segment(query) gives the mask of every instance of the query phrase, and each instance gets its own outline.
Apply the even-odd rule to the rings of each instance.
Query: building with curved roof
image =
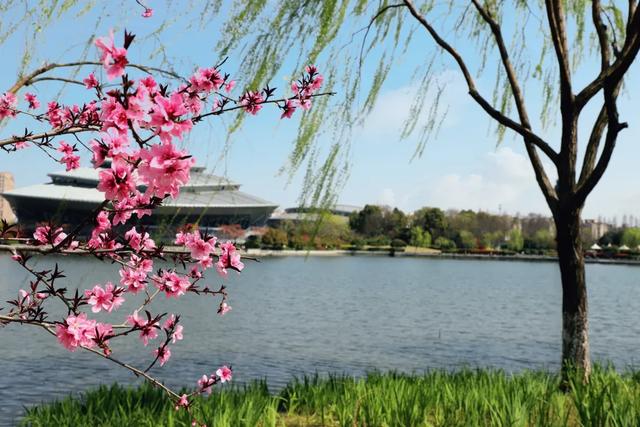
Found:
[[[170,233],[184,224],[197,223],[202,228],[208,229],[230,224],[239,224],[244,228],[263,225],[278,205],[241,191],[240,184],[206,172],[204,167],[191,167],[191,178],[189,183],[181,188],[179,196],[175,199],[167,198],[160,207],[156,208],[152,216],[145,216],[137,222],[151,229],[160,229]],[[100,168],[82,167],[71,171],[50,173],[51,182],[24,187],[4,192],[2,196],[9,201],[22,227],[28,230],[34,228],[36,224],[50,222],[61,225],[71,225],[81,223],[104,199],[104,194],[97,189]],[[102,167],[111,167],[108,161]]]

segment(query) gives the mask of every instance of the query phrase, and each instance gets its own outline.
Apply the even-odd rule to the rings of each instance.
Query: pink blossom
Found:
[[[99,83],[95,76],[93,72],[91,72],[87,77],[83,79],[83,82],[86,88],[89,89],[95,88],[99,86]]]
[[[223,78],[217,69],[213,68],[200,68],[189,80],[189,81],[194,89],[199,92],[210,93],[211,91],[218,90],[222,86],[224,82]]]
[[[309,110],[311,107],[311,102],[310,98],[306,97],[303,98],[298,101],[300,107],[304,110]]]
[[[78,315],[79,316],[70,315],[66,318],[64,323],[56,325],[56,334],[61,344],[71,351],[75,351],[77,347],[82,346],[90,348],[95,345],[94,339],[96,335],[96,321],[87,319],[85,312]]]
[[[291,100],[286,100],[285,104],[283,108],[283,112],[280,119],[285,118],[291,118],[296,109],[296,106],[295,101]]]
[[[167,332],[173,329],[173,331],[171,335],[171,339],[174,344],[178,341],[183,339],[183,326],[178,324],[176,326],[177,320],[176,315],[171,314],[169,318],[164,322],[163,327]]]
[[[148,18],[152,17],[153,13],[153,9],[146,7],[145,8],[145,9],[143,13],[142,12],[142,17],[147,18]]]
[[[134,199],[129,197],[125,197],[115,203],[114,208],[113,225],[124,224],[130,219],[134,212]]]
[[[63,141],[60,141],[58,150],[56,151],[63,153],[64,155],[68,155],[73,154],[74,150],[75,151],[74,147],[70,145]]]
[[[158,334],[157,330],[153,325],[147,324],[142,329],[139,338],[144,342],[142,343],[147,347],[149,340],[157,338]]]
[[[261,104],[265,101],[263,97],[259,92],[255,92],[249,91],[242,96],[240,100],[240,105],[243,106],[245,111],[250,114],[256,115],[259,110],[263,108]]]
[[[193,259],[201,261],[210,259],[211,254],[215,247],[216,241],[216,237],[211,237],[206,240],[200,238],[200,233],[196,231],[193,234],[193,238],[186,243],[186,247],[191,251],[191,256]]]
[[[112,127],[118,133],[122,133],[126,138],[126,133],[128,129],[128,114],[123,105],[115,98],[109,95],[101,104],[100,114],[100,118],[102,121],[102,130],[107,133]]]
[[[69,171],[75,169],[79,167],[79,163],[80,157],[73,154],[76,150],[75,147],[72,146],[63,141],[60,141],[60,147],[56,150],[64,154],[60,162],[66,165],[66,170]]]
[[[25,291],[24,289],[20,289],[19,291],[20,301],[23,305],[27,305],[30,303],[31,299],[29,292]]]
[[[120,280],[120,285],[127,287],[127,291],[135,294],[145,289],[147,276],[145,272],[138,269],[124,267],[119,270]]]
[[[169,98],[159,95],[154,98],[155,103],[150,118],[150,122],[151,126],[155,127],[157,133],[163,143],[170,143],[173,137],[181,138],[183,134],[188,132],[192,129],[193,123],[188,119],[181,119],[182,116],[188,113],[181,93],[175,92]]]
[[[148,76],[146,77],[138,80],[139,86],[143,87],[147,90],[150,95],[154,95],[157,91],[158,87],[156,82],[153,76]]]
[[[102,165],[108,155],[109,150],[106,144],[94,139],[90,143],[92,154],[92,161],[95,168],[96,168]]]
[[[79,168],[80,166],[80,157],[75,155],[70,155],[68,156],[63,156],[63,157],[60,162],[66,165],[66,171],[68,171]]]
[[[96,332],[95,341],[98,341],[102,349],[104,354],[107,355],[111,354],[111,351],[109,347],[109,338],[114,336],[113,330],[113,326],[110,324],[102,323],[98,322],[96,325]]]
[[[173,334],[171,335],[172,341],[172,343],[177,343],[175,342],[183,339],[183,329],[184,329],[182,325],[176,325]]]
[[[310,89],[315,92],[316,91],[320,89],[323,83],[324,78],[322,75],[318,74],[312,82],[310,86]]]
[[[100,211],[96,217],[96,222],[97,224],[96,229],[102,232],[102,231],[109,230],[111,227],[111,223],[109,219],[109,214],[105,211]]]
[[[24,99],[28,102],[30,110],[31,109],[36,109],[40,107],[40,103],[35,94],[29,93],[25,93]]]
[[[47,104],[47,111],[45,114],[51,126],[55,129],[63,127],[69,118],[67,113],[57,102],[53,101]]]
[[[0,121],[8,117],[12,118],[16,116],[15,108],[17,103],[17,99],[15,95],[10,92],[5,92],[0,98]]]
[[[153,276],[152,280],[157,288],[165,293],[167,298],[173,297],[177,298],[182,295],[184,295],[191,285],[188,278],[179,275],[173,271],[162,271],[159,276]]]
[[[149,340],[154,339],[158,336],[156,324],[148,321],[148,320],[140,318],[138,315],[138,310],[135,310],[132,315],[127,316],[127,323],[133,327],[140,329],[140,333],[139,338],[144,342],[142,343],[147,347]]]
[[[131,315],[127,316],[127,323],[132,326],[140,328],[145,326],[147,324],[147,320],[143,319],[138,316],[138,310],[135,310]]]
[[[115,158],[123,154],[129,146],[130,142],[129,143],[128,133],[119,131],[117,127],[111,127],[101,133],[102,143],[108,148],[107,155],[109,157]]]
[[[180,409],[178,408],[181,407],[187,408],[189,405],[189,403],[188,398],[186,394],[182,394],[180,398],[176,407],[176,409]]]
[[[227,83],[226,83],[224,87],[226,92],[229,93],[232,91],[236,84],[236,82],[235,80],[231,80]]]
[[[232,377],[232,369],[225,365],[217,370],[216,371],[216,375],[219,377],[221,382],[224,383],[228,381],[231,381]]]
[[[124,302],[124,298],[120,294],[125,289],[119,288],[115,288],[111,282],[107,282],[104,288],[96,284],[91,290],[85,290],[85,297],[88,298],[88,302],[92,307],[92,312],[96,313],[102,310],[110,312],[115,309],[116,309]]]
[[[142,234],[137,232],[136,228],[132,227],[130,230],[125,233],[125,238],[130,247],[136,251],[145,250],[152,250],[156,248],[155,242],[150,238],[148,233],[146,231]]]
[[[204,393],[211,394],[212,390],[212,385],[215,381],[215,378],[210,379],[205,375],[203,375],[197,382],[199,388],[201,393]]]
[[[23,257],[19,254],[17,253],[13,253],[11,257],[14,261],[21,262],[23,261]]]
[[[165,329],[169,329],[173,328],[176,323],[177,319],[175,315],[173,314],[171,314],[165,321],[163,324],[163,328]]]
[[[162,366],[168,361],[171,356],[171,352],[168,346],[161,346],[163,347],[158,347],[154,352],[155,356],[159,358],[160,362],[161,367]]]
[[[203,276],[202,272],[199,270],[197,265],[195,265],[191,268],[189,276],[192,278],[197,279],[202,278]]]
[[[150,150],[142,149],[139,154],[141,161],[138,170],[141,181],[148,186],[147,195],[155,195],[162,198],[169,194],[173,199],[178,196],[180,187],[188,183],[190,176],[190,168],[195,162],[194,158],[189,157],[185,151],[177,150],[170,142],[164,144],[152,146]]]
[[[113,162],[110,169],[100,171],[99,176],[99,183],[97,189],[105,193],[105,197],[110,200],[119,199],[123,199],[129,196],[130,193],[136,189],[133,175],[131,167],[123,162]]]
[[[244,264],[240,260],[241,258],[234,245],[230,242],[224,242],[219,245],[221,252],[219,256],[218,262],[216,264],[216,268],[218,272],[222,277],[227,276],[227,268],[232,268],[239,272],[244,268]]]
[[[219,313],[222,317],[223,316],[233,309],[232,308],[232,307],[227,304],[226,302],[222,302],[218,310],[218,315]]]
[[[143,258],[133,253],[130,258],[129,266],[136,268],[146,273],[153,271],[153,259]]]
[[[24,141],[21,141],[14,143],[14,148],[17,150],[23,149],[29,146],[28,142]]]
[[[42,244],[52,244],[55,246],[61,243],[67,236],[63,231],[63,230],[60,226],[53,231],[50,226],[41,226],[37,227],[33,235],[35,240]]]
[[[101,55],[100,60],[102,61],[103,65],[107,72],[107,76],[110,81],[125,74],[125,66],[129,63],[126,57],[127,51],[125,48],[117,48],[114,46],[113,33],[112,31],[109,36],[96,39],[95,44],[101,51]]]

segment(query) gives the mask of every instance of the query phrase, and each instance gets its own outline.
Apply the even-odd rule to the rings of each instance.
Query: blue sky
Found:
[[[411,160],[415,149],[415,139],[398,141],[399,131],[408,112],[412,87],[409,77],[422,49],[432,49],[432,43],[419,31],[411,52],[395,70],[382,90],[375,108],[363,125],[354,131],[350,157],[351,162],[350,177],[340,194],[340,201],[347,204],[384,203],[409,211],[425,206],[480,209],[524,214],[530,212],[547,213],[547,208],[536,184],[520,140],[508,136],[498,147],[487,116],[466,94],[466,88],[452,62],[443,59],[438,78],[448,83],[443,100],[450,107],[439,136],[429,142],[421,158]],[[225,147],[225,124],[230,118],[215,119],[197,127],[186,143],[200,164],[243,184],[243,190],[285,206],[295,205],[301,189],[301,172],[291,179],[277,172],[285,164],[296,131],[297,121],[280,121],[276,108],[265,108],[258,117],[251,117],[233,138],[231,146]],[[622,133],[608,171],[587,202],[585,217],[609,217],[640,213],[639,167],[640,104],[635,95],[640,87],[640,66],[636,63],[628,74],[627,91],[620,103],[621,119],[629,122],[629,128]],[[149,35],[167,11],[163,2],[150,2],[157,16],[147,21],[139,17],[139,10],[106,16],[97,24],[97,13],[78,18],[68,15],[43,31],[35,53],[35,66],[45,60],[61,61],[74,59],[82,49],[84,41],[96,26],[106,35],[109,28],[126,28],[139,35],[128,55],[135,61],[154,49],[157,43]],[[214,22],[203,31],[178,24],[166,32],[163,39],[167,52],[187,75],[194,65],[210,66],[217,62],[213,47],[219,31]],[[0,156],[0,170],[14,173],[18,187],[45,181],[47,173],[62,168],[34,148]],[[4,66],[0,68],[0,91],[13,84],[24,47],[25,36],[34,29],[23,24],[1,48]],[[597,72],[597,65],[586,62],[575,77],[581,84]],[[534,112],[540,108],[539,87],[533,86],[527,92],[527,101]],[[43,99],[51,98],[58,89],[42,85],[32,89]],[[493,82],[488,77],[478,80],[480,91],[490,96]],[[365,80],[373,74],[376,64],[370,60],[362,71]],[[552,127],[541,133],[551,141],[557,140],[558,129]],[[279,75],[273,81],[273,86],[286,87],[285,75]],[[464,45],[459,49],[470,58],[474,57],[472,46]],[[10,125],[0,130],[3,135],[19,129]],[[235,71],[233,54],[226,71]],[[71,91],[66,95],[72,98],[78,93]],[[588,127],[584,126],[583,139]],[[470,65],[478,64],[472,59]]]

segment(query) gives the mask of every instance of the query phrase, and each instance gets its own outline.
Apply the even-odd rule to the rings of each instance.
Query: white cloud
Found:
[[[466,209],[478,209],[494,212],[500,210],[511,213],[519,212],[523,213],[532,212],[547,213],[547,207],[535,180],[534,174],[527,158],[507,147],[503,147],[493,152],[488,153],[480,159],[476,170],[471,173],[465,174],[453,173],[444,175],[418,186],[420,190],[408,196],[408,201],[412,210],[427,205],[445,208]],[[553,181],[556,177],[550,176]]]

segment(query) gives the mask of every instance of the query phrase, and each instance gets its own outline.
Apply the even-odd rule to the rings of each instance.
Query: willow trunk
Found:
[[[580,231],[581,219],[581,207],[569,207],[564,209],[560,209],[555,216],[557,239],[557,247],[563,293],[562,306],[562,376],[565,383],[568,379],[569,372],[576,369],[586,383],[589,379],[591,368],[588,333],[588,307],[584,256]]]

